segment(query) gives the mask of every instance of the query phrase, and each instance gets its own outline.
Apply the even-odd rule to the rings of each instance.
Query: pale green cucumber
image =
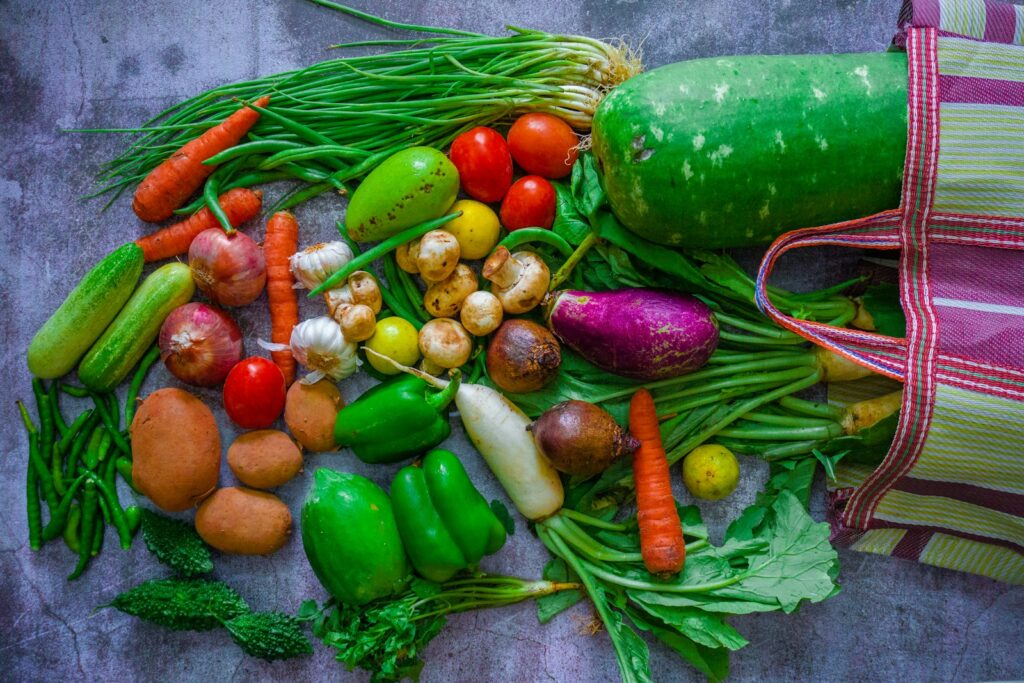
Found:
[[[79,365],[79,377],[83,384],[96,391],[109,391],[121,383],[154,342],[165,319],[173,309],[189,301],[195,288],[189,266],[177,262],[162,266],[148,276]]]
[[[30,343],[27,353],[28,367],[34,376],[47,379],[57,378],[69,373],[112,321],[130,297],[142,272],[144,262],[142,248],[131,242],[114,250],[93,267],[79,282],[59,307],[37,332]]]

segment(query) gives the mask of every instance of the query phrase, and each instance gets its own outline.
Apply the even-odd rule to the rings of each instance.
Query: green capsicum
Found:
[[[427,454],[420,467],[408,466],[399,471],[392,483],[390,493],[396,522],[405,550],[417,572],[426,579],[437,582],[446,581],[459,571],[477,565],[482,557],[494,553],[504,545],[506,538],[505,528],[472,483],[459,459],[449,451],[438,449]]]
[[[458,390],[459,380],[455,376],[444,390],[433,389],[422,379],[408,374],[375,386],[339,412],[336,419],[334,437],[337,445],[351,448],[359,459],[370,464],[398,462],[438,445],[450,435],[451,428],[448,416],[448,407]]]

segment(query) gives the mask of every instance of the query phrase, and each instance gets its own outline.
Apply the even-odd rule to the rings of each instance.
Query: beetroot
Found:
[[[655,380],[679,376],[693,371],[703,366],[716,348],[719,336],[718,324],[711,310],[697,298],[684,294],[654,289],[623,289],[608,292],[562,291],[554,294],[547,307],[548,325],[561,341],[592,363],[612,373],[641,380]]]

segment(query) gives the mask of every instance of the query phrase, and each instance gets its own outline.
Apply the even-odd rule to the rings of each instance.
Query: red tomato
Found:
[[[502,135],[493,129],[485,127],[477,127],[460,135],[453,141],[449,156],[459,173],[462,189],[471,197],[485,203],[491,203],[500,201],[510,186],[512,179],[512,159],[507,145]]]
[[[550,228],[554,219],[556,207],[556,197],[555,190],[549,182],[541,177],[534,175],[521,178],[512,185],[506,194],[500,209],[501,224],[509,231],[529,227]]]
[[[520,117],[508,131],[508,146],[514,161],[528,173],[552,179],[560,178],[569,174],[577,158],[579,141],[573,129],[563,120],[553,115],[541,113],[531,113]]]
[[[283,373],[272,361],[262,357],[249,357],[238,362],[229,372],[224,383],[223,398],[225,409],[229,417],[239,426],[248,429],[268,428],[280,415],[284,407],[286,395],[286,385]]]

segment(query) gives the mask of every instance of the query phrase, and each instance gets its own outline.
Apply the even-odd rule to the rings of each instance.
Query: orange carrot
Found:
[[[629,431],[641,444],[633,456],[634,479],[637,498],[637,516],[640,539],[641,553],[645,566],[652,574],[664,576],[674,574],[682,570],[685,560],[685,544],[680,520],[671,488],[669,468],[661,439],[658,420],[652,396],[647,390],[641,388],[632,397],[629,410]]]
[[[148,174],[139,185],[134,196],[132,207],[138,217],[146,222],[159,222],[171,217],[174,210],[180,207],[196,191],[215,168],[202,162],[239,142],[259,118],[259,113],[246,106],[231,115],[221,123],[188,142]],[[253,102],[258,106],[266,106],[270,98],[265,96]]]
[[[295,281],[290,269],[289,259],[298,250],[298,224],[294,216],[288,212],[277,212],[268,221],[264,243],[264,251],[267,273],[267,282],[266,287],[270,313],[271,327],[271,339],[273,343],[288,345],[294,326],[298,324],[298,304],[294,286]],[[272,358],[282,371],[288,385],[295,379],[295,361],[289,351],[273,351]]]
[[[151,262],[187,253],[192,240],[200,233],[207,229],[221,226],[209,208],[205,207],[187,219],[140,238],[135,241],[143,250],[145,262]],[[261,206],[262,192],[241,188],[235,188],[221,195],[217,200],[228,217],[232,225],[236,227],[255,217],[259,213]]]

